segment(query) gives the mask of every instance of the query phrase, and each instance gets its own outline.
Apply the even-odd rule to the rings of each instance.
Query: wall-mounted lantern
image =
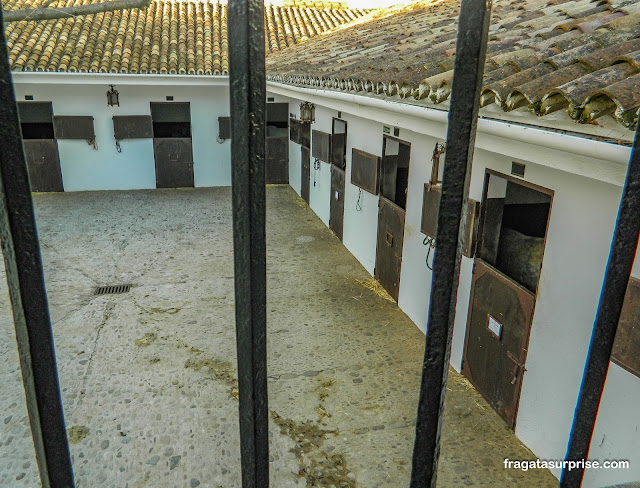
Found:
[[[115,90],[114,85],[109,85],[111,89],[107,92],[107,102],[108,106],[119,106],[119,94],[117,90]]]
[[[304,102],[300,104],[300,122],[310,123],[315,121],[315,104],[308,102]]]

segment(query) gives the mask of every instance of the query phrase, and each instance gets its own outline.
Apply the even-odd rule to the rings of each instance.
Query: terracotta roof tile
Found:
[[[53,71],[115,73],[208,74],[219,75],[228,74],[226,5],[210,1],[154,0],[147,8],[118,11],[43,22],[25,21],[6,24],[6,33],[12,71]],[[362,17],[366,12],[362,10],[347,9],[345,5],[327,2],[307,3],[300,2],[296,5],[281,6],[269,5],[265,7],[265,40],[268,53],[278,51]],[[2,4],[5,9],[29,8],[33,4],[31,0],[8,0]],[[50,6],[58,7],[86,4],[97,0],[57,0]]]
[[[640,0],[632,0],[623,5],[597,0],[494,0],[481,103],[482,107],[495,102],[502,110],[528,110],[544,119],[544,115],[562,110],[580,122],[589,123],[605,115],[612,115],[626,127],[634,127],[640,102]],[[456,26],[459,4],[456,0],[421,1],[370,13],[353,25],[342,28],[305,44],[266,56],[269,79],[285,83],[366,93],[386,97],[413,98],[427,105],[442,103],[449,98],[455,52]]]

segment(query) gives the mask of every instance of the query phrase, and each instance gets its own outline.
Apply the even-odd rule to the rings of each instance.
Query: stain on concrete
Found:
[[[146,347],[153,343],[153,342],[157,340],[157,334],[153,333],[146,333],[142,338],[138,339],[135,341],[135,345],[139,347]]]
[[[169,315],[177,314],[182,309],[178,308],[170,307],[172,308],[153,308],[149,309],[150,314],[151,313],[162,313],[171,314]]]
[[[84,426],[73,426],[67,429],[67,435],[69,443],[74,444],[78,444],[87,437],[89,433],[89,429]]]
[[[293,440],[297,444],[290,451],[296,456],[299,466],[298,476],[306,480],[307,486],[316,487],[356,488],[355,476],[348,469],[346,460],[342,454],[329,452],[322,447],[327,436],[332,436],[340,434],[337,430],[325,430],[312,423],[297,422],[293,420],[284,418],[272,411],[271,416],[282,434]]]

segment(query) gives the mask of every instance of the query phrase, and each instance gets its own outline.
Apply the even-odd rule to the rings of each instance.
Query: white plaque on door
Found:
[[[490,315],[489,314],[488,324],[487,326],[488,330],[496,336],[496,338],[500,339],[501,338],[502,328],[502,324],[495,319],[495,318]]]

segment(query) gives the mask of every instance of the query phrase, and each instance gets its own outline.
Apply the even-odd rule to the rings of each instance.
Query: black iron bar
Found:
[[[56,363],[55,353],[31,193],[9,64],[5,36],[2,30],[0,36],[1,53],[0,60],[0,234],[10,298],[12,306],[21,369],[31,430],[37,463],[43,488],[70,488],[74,486],[73,475],[65,427]],[[0,25],[2,25],[2,15],[0,11]]]
[[[433,264],[433,275],[420,394],[417,415],[416,434],[412,461],[411,488],[435,487],[440,446],[440,440],[458,282],[461,250],[458,246],[463,205],[467,199],[477,122],[481,84],[484,67],[492,0],[462,0],[458,26],[458,31],[447,135],[445,161],[436,240],[437,244]]]
[[[584,465],[580,462],[587,459],[600,402],[608,371],[613,346],[625,295],[637,248],[640,228],[640,124],[638,124],[635,136],[620,205],[604,280],[579,394],[565,460],[569,462],[580,463],[569,470],[567,463],[562,472],[560,488],[577,488],[581,486],[584,474]]]
[[[265,189],[265,138],[266,92],[264,34],[264,6],[260,0],[230,0],[228,7],[228,23],[234,27],[229,30],[230,91],[232,180],[237,356],[239,387],[239,413],[242,473],[242,487],[247,488],[261,488],[269,486],[267,377],[266,354],[266,284]]]

